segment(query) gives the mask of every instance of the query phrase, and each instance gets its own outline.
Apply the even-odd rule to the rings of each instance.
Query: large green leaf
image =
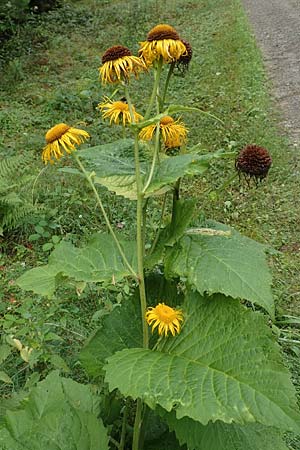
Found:
[[[80,153],[80,158],[83,159],[89,169],[95,173],[94,182],[104,186],[109,190],[130,199],[136,199],[135,163],[134,160],[134,139],[121,139],[112,143],[100,145],[82,150]],[[146,170],[145,163],[141,163],[141,172],[142,176],[146,174]],[[143,146],[140,142],[140,148],[142,154]]]
[[[110,143],[84,149],[80,152],[80,158],[84,160],[85,164],[90,171],[94,173],[94,180],[96,184],[100,184],[104,186],[109,190],[115,193],[131,200],[136,200],[136,194],[135,167],[134,156],[134,141],[131,139],[123,139]],[[160,195],[170,189],[172,189],[173,183],[180,177],[187,175],[193,176],[202,174],[208,167],[211,160],[229,156],[221,151],[204,155],[200,155],[193,153],[169,157],[165,155],[161,155],[162,160],[157,166],[152,180],[145,193],[145,198],[155,195]],[[149,155],[149,150],[146,143],[139,142],[141,162],[141,175],[143,181],[147,180],[150,168]]]
[[[8,411],[5,418],[6,426],[0,429],[0,450],[7,450],[93,450],[108,450],[108,436],[101,420],[97,418],[99,412],[98,399],[93,395],[88,386],[84,386],[69,379],[60,378],[57,372],[53,372],[33,389],[18,411]]]
[[[165,273],[167,277],[179,276],[185,278],[190,285],[197,289],[199,293],[213,294],[219,292],[231,297],[244,299],[262,306],[274,318],[274,303],[271,290],[271,275],[267,264],[264,246],[250,239],[227,227],[214,223],[209,223],[212,228],[232,231],[230,236],[207,235],[195,234],[186,235],[172,248],[168,250],[165,260]]]
[[[282,439],[281,433],[276,429],[264,426],[256,423],[243,426],[233,424],[229,424],[219,421],[214,423],[209,422],[206,426],[187,417],[178,420],[174,412],[163,414],[164,420],[168,423],[170,430],[174,430],[181,445],[187,443],[189,450],[282,450],[288,450]]]
[[[80,355],[80,359],[87,372],[92,376],[99,376],[102,372],[102,368],[106,359],[117,351],[125,348],[138,347],[142,347],[143,341],[142,330],[140,324],[140,306],[135,298],[130,298],[119,307],[117,307],[108,315],[103,317],[101,326],[89,339],[81,351]]]
[[[287,370],[282,363],[279,347],[275,342],[271,330],[262,314],[253,312],[247,309],[236,300],[226,299],[221,294],[208,298],[202,298],[198,293],[189,293],[184,306],[185,323],[181,335],[167,339],[161,351],[153,351],[146,349],[129,349],[118,352],[107,360],[106,378],[111,390],[118,388],[123,395],[142,398],[152,409],[158,404],[169,412],[175,407],[177,419],[187,416],[205,425],[210,421],[222,420],[227,423],[235,422],[239,424],[254,422],[285,429],[300,430],[300,415],[297,410],[294,389]]]
[[[191,176],[202,175],[208,168],[211,161],[215,159],[219,159],[224,157],[224,152],[218,150],[217,152],[200,155],[196,153],[188,153],[175,156],[165,157],[157,167],[151,182],[145,193],[146,198],[152,195],[155,195],[163,189],[171,189],[178,178],[185,176]]]
[[[173,246],[182,236],[193,217],[196,203],[196,199],[190,199],[186,200],[179,200],[174,202],[173,209],[173,214],[172,219],[166,227],[160,231],[159,239],[153,253],[147,256],[146,259],[145,264],[147,268],[151,268],[156,264],[161,261],[165,248],[165,246]]]
[[[92,170],[96,173],[97,177],[108,177],[118,175],[135,175],[134,152],[134,139],[121,139],[111,143],[99,145],[94,147],[86,148],[80,151],[80,158],[86,162],[90,170]]]
[[[78,248],[69,242],[63,241],[57,245],[54,251],[50,255],[48,264],[28,271],[17,280],[18,285],[25,290],[31,290],[39,294],[47,296],[52,296],[57,286],[57,280],[59,276],[67,277],[78,282],[106,282],[117,281],[125,277],[130,275],[129,269],[125,266],[114,241],[110,235],[104,233],[100,233],[92,236],[86,246]],[[121,244],[129,261],[133,267],[136,267],[135,243],[128,241],[121,241]]]

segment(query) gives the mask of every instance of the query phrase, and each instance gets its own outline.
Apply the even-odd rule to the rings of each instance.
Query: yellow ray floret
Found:
[[[181,310],[176,310],[168,306],[163,303],[159,303],[156,307],[149,307],[146,313],[146,320],[149,325],[152,326],[152,333],[158,326],[158,331],[159,335],[163,335],[163,333],[167,337],[169,330],[174,337],[176,333],[180,333],[181,326],[180,322],[184,321],[183,320],[183,314]]]
[[[52,164],[63,156],[65,151],[68,155],[69,154],[76,149],[75,145],[80,145],[91,136],[86,131],[79,129],[71,127],[63,123],[61,123],[56,125],[49,130],[48,131],[45,136],[47,143],[43,150],[42,155],[42,159],[46,165],[49,161]]]
[[[168,116],[164,116],[160,121],[160,127],[162,138],[164,144],[167,149],[179,147],[185,143],[188,131],[185,126],[183,122],[179,119],[175,121],[172,117]],[[143,128],[139,134],[140,139],[145,141],[152,140],[156,126],[155,124]]]
[[[151,66],[153,62],[162,58],[165,63],[170,63],[179,60],[181,56],[185,55],[187,52],[186,48],[175,29],[167,24],[160,24],[155,27],[148,33],[147,40],[143,42],[140,42],[139,56],[144,60],[147,66]]]
[[[118,101],[112,102],[110,99],[105,102],[101,103],[96,107],[102,112],[104,119],[110,119],[110,124],[114,123],[118,124],[122,123],[124,127],[127,123],[129,124],[133,122],[137,123],[144,118],[140,114],[136,112],[134,107],[132,105],[132,110],[133,118],[131,115],[128,104],[122,101]]]

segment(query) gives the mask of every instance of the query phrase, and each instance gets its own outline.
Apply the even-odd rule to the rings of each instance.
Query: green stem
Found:
[[[144,198],[139,155],[139,146],[138,133],[135,129],[134,134],[134,147],[135,167],[136,183],[137,205],[136,215],[137,229],[136,233],[137,247],[137,254],[138,276],[140,300],[141,315],[143,334],[143,347],[148,349],[149,345],[148,326],[145,318],[147,307],[144,273],[144,247],[143,230],[145,226],[145,222],[143,225],[143,202]],[[142,424],[142,416],[143,404],[141,399],[137,399],[137,406],[134,427],[133,433],[132,450],[139,450],[140,433]],[[135,123],[132,103],[130,97],[127,85],[124,85],[125,94],[130,112],[132,123]]]
[[[138,398],[137,401],[136,412],[134,425],[134,429],[132,445],[132,450],[139,450],[140,435],[142,424],[142,415],[143,405],[142,400]]]
[[[159,122],[156,127],[155,142],[154,152],[152,162],[148,179],[145,184],[143,189],[143,193],[145,193],[149,186],[152,180],[154,173],[156,162],[158,158],[159,153],[160,137],[160,127]]]
[[[115,439],[110,436],[109,435],[109,439],[112,444],[117,448],[119,449],[119,444]]]
[[[164,195],[162,209],[161,208],[161,213],[160,220],[157,232],[153,242],[150,249],[149,254],[150,255],[152,254],[155,249],[156,246],[160,235],[161,229],[161,227],[165,211],[166,206],[167,192]]]
[[[104,218],[109,231],[111,234],[115,242],[124,263],[129,270],[135,278],[138,278],[138,274],[134,270],[130,264],[126,256],[116,235],[110,223],[109,219],[102,202],[98,192],[92,180],[90,174],[86,170],[82,163],[75,152],[72,153],[73,156],[87,180],[94,193],[96,199]]]
[[[168,88],[170,80],[174,70],[175,66],[175,62],[172,62],[170,65],[166,80],[162,97],[161,102],[161,106],[160,104],[161,110],[163,110],[165,101]]]
[[[149,200],[149,198],[147,198],[144,203],[143,208],[143,243],[144,257],[145,255],[145,251],[146,233],[146,224],[147,212],[147,208]]]
[[[124,450],[126,434],[126,430],[128,413],[128,407],[127,403],[125,403],[123,415],[122,425],[121,436],[119,447],[119,450]]]
[[[157,94],[158,89],[163,65],[163,61],[162,56],[157,63],[157,67],[154,71],[154,83],[152,92],[149,104],[145,114],[144,119],[147,120],[150,116]]]

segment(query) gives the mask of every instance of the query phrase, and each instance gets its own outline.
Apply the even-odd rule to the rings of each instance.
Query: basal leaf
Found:
[[[7,411],[5,419],[6,426],[0,429],[0,449],[5,450],[17,450],[22,449],[27,450],[100,450],[108,450],[108,436],[101,420],[97,418],[99,412],[98,400],[91,392],[88,386],[84,386],[69,379],[60,378],[57,372],[53,372],[42,382],[33,388],[26,401],[21,404],[19,409],[15,411]]]
[[[282,363],[279,349],[263,314],[251,312],[234,299],[226,299],[221,294],[204,299],[198,293],[189,293],[183,308],[185,321],[181,334],[166,341],[161,351],[154,351],[146,349],[129,349],[118,352],[108,359],[108,364],[104,368],[106,372],[106,378],[111,390],[118,388],[124,396],[141,397],[152,409],[158,404],[169,412],[175,407],[178,420],[186,416],[205,425],[210,421],[222,420],[227,423],[247,424],[249,422],[258,422],[265,425],[285,429],[300,430],[300,415],[297,409],[294,389],[287,370]]]
[[[80,355],[80,359],[87,372],[92,376],[99,376],[102,372],[102,368],[106,359],[117,351],[127,348],[136,347],[142,347],[143,343],[142,330],[140,324],[140,305],[136,302],[134,298],[130,298],[119,307],[117,307],[108,315],[103,317],[101,326],[89,339],[81,351]]]
[[[268,450],[288,450],[282,439],[281,433],[278,430],[255,423],[242,426],[234,424],[229,424],[219,421],[214,423],[210,422],[205,426],[187,417],[178,420],[174,412],[163,414],[163,418],[168,423],[170,430],[174,430],[181,446],[185,442],[190,450]]]
[[[165,260],[165,272],[168,277],[180,276],[185,278],[190,285],[197,289],[199,293],[213,294],[219,292],[231,297],[244,299],[262,306],[274,318],[274,303],[271,290],[271,276],[267,264],[264,246],[246,237],[231,229],[220,224],[210,223],[211,228],[231,230],[231,236],[197,235],[193,234],[185,236],[172,248],[168,250]]]
[[[50,256],[48,264],[28,271],[17,280],[18,285],[25,290],[32,290],[40,295],[52,296],[56,288],[58,275],[67,277],[78,282],[108,282],[121,280],[123,278],[130,275],[129,269],[125,266],[113,239],[110,235],[104,233],[100,233],[92,236],[86,246],[79,248],[75,247],[72,243],[64,241],[60,242]],[[134,268],[136,266],[135,243],[128,241],[120,241],[126,256]]]

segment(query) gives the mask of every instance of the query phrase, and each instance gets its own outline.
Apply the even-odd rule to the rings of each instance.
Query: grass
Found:
[[[300,287],[298,273],[300,262],[300,228],[299,213],[295,208],[300,192],[297,176],[299,172],[299,156],[277,127],[278,113],[272,104],[261,58],[238,0],[178,0],[159,2],[155,0],[108,1],[82,0],[62,7],[47,14],[31,18],[30,22],[6,44],[4,50],[12,59],[3,63],[4,73],[0,94],[1,156],[31,154],[33,161],[31,169],[37,178],[31,192],[36,202],[46,209],[22,231],[21,237],[14,233],[2,238],[3,253],[0,257],[2,294],[1,313],[5,318],[3,331],[17,336],[40,350],[41,373],[51,363],[58,338],[40,339],[41,335],[52,333],[60,337],[58,354],[63,356],[72,373],[80,379],[84,378],[75,354],[68,351],[70,345],[77,349],[94,324],[90,319],[113,307],[110,296],[100,289],[78,298],[68,291],[61,292],[53,303],[19,292],[13,281],[25,268],[44,262],[49,253],[40,249],[54,234],[77,240],[103,226],[87,189],[53,167],[43,168],[40,157],[45,131],[57,122],[84,125],[92,136],[91,145],[116,138],[119,130],[108,127],[94,108],[104,95],[112,92],[113,88],[102,88],[98,80],[97,68],[101,62],[101,54],[111,45],[122,43],[137,52],[139,41],[144,40],[148,30],[157,23],[172,23],[182,36],[193,45],[193,58],[186,78],[175,76],[168,102],[196,106],[221,118],[224,125],[200,114],[185,114],[184,120],[188,127],[190,145],[200,142],[202,150],[233,149],[237,151],[250,142],[269,148],[274,162],[269,177],[258,187],[236,179],[224,190],[218,190],[234,172],[232,162],[219,163],[202,178],[184,183],[182,192],[199,198],[199,208],[209,217],[232,225],[250,237],[270,245],[272,256],[270,260],[274,276],[274,292],[279,320],[283,314],[300,316]],[[128,206],[123,200],[105,195],[112,208],[112,222],[125,224],[122,233],[129,234],[134,205]],[[286,342],[283,347],[299,393],[300,369],[297,357],[298,346]],[[142,76],[139,83],[133,81],[133,97],[137,110],[142,107],[151,82],[148,76]],[[296,340],[299,336],[299,324],[281,324],[281,337]],[[42,219],[50,236],[42,236],[36,241],[29,240]],[[14,379],[13,389],[17,389],[24,381],[20,357],[17,366],[21,371]],[[16,358],[16,353],[10,355],[7,371],[12,374]],[[299,449],[300,441],[293,437],[289,444],[291,449]],[[120,285],[116,291],[122,296],[126,295],[127,289]],[[47,324],[55,322],[55,326],[45,326],[42,318],[46,310]]]

